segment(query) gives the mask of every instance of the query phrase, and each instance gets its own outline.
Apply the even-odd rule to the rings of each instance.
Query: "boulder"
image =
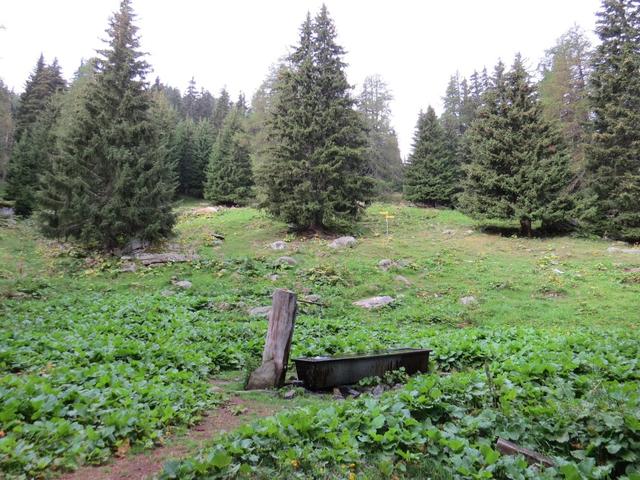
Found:
[[[395,300],[391,296],[376,296],[372,297],[353,302],[353,305],[368,309],[374,309],[382,307],[391,303]]]
[[[271,306],[263,306],[259,307],[255,307],[248,310],[248,314],[251,316],[256,317],[268,317],[269,314],[271,310]]]
[[[378,267],[383,270],[386,271],[396,265],[396,264],[397,263],[390,259],[383,259],[378,262]]]
[[[266,278],[272,281],[277,281],[279,279],[279,275],[275,274],[268,274]]]
[[[401,275],[397,275],[395,278],[395,280],[397,283],[401,283],[405,285],[406,286],[410,286],[411,284],[411,282],[405,277]]]
[[[166,289],[161,292],[162,297],[163,296],[166,297],[174,295],[176,293],[172,290],[170,289]]]
[[[136,272],[137,268],[137,266],[135,263],[131,262],[127,262],[127,263],[122,264],[120,270],[122,272]]]
[[[320,303],[321,299],[320,295],[312,294],[308,295],[306,295],[302,297],[301,301],[308,303],[312,303],[316,304]]]
[[[276,261],[277,264],[282,265],[288,265],[292,266],[297,265],[298,261],[294,258],[289,256],[280,256]]]
[[[270,244],[270,248],[273,250],[285,250],[287,247],[287,243],[283,241],[277,241]]]
[[[461,298],[460,299],[460,303],[463,305],[470,305],[475,304],[477,303],[477,299],[473,296],[466,296]]]
[[[173,281],[172,284],[177,287],[183,289],[188,289],[192,287],[192,283],[190,281],[186,280],[175,280],[177,281]]]
[[[329,245],[329,247],[334,249],[349,248],[354,247],[357,243],[356,239],[351,236],[344,236],[336,239],[332,241]]]

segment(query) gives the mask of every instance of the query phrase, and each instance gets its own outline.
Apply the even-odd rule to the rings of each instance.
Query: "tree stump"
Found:
[[[297,309],[296,294],[287,290],[279,289],[274,292],[272,306],[269,316],[269,322],[261,366],[251,373],[246,389],[251,390],[255,389],[278,388],[283,386],[285,378]]]

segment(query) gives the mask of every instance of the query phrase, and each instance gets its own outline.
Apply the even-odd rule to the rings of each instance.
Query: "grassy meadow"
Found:
[[[200,255],[197,260],[122,273],[118,257],[90,255],[78,248],[41,238],[30,220],[0,227],[0,470],[8,478],[48,478],[81,465],[105,463],[126,444],[142,450],[161,443],[178,429],[187,427],[225,400],[209,383],[211,377],[242,369],[261,354],[266,328],[265,318],[249,316],[248,309],[268,305],[274,288],[288,288],[302,296],[320,295],[319,304],[301,303],[292,345],[292,356],[360,352],[402,346],[433,348],[432,371],[376,398],[367,395],[341,402],[312,402],[241,427],[187,458],[167,463],[161,478],[593,478],[640,478],[640,334],[640,255],[606,252],[611,242],[569,237],[530,239],[487,234],[472,219],[452,210],[423,209],[396,204],[373,204],[356,231],[357,247],[339,250],[328,249],[329,237],[287,235],[286,226],[251,208],[228,208],[212,213],[187,200],[180,205],[173,248]],[[502,457],[493,446],[499,436],[553,457],[554,468],[529,467],[522,457]],[[356,300],[378,295],[393,296],[393,304],[369,312],[351,304]],[[276,261],[282,254],[296,258],[297,265],[281,265]],[[274,252],[269,245],[278,239],[287,242],[287,249]],[[174,280],[190,280],[192,287],[184,290],[173,285]],[[384,258],[398,263],[385,271],[377,265]],[[385,211],[393,216],[386,234]]]

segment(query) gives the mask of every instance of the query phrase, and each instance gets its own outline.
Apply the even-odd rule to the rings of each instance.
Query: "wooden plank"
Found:
[[[269,321],[262,361],[262,365],[251,374],[246,388],[249,390],[271,388],[278,388],[284,385],[295,321],[297,310],[296,296],[293,292],[283,289],[279,289],[274,292],[272,306],[269,316]]]
[[[529,449],[520,446],[504,439],[498,438],[496,445],[497,450],[504,455],[523,455],[529,464],[535,464],[547,467],[551,467],[555,466],[555,462],[551,458]]]

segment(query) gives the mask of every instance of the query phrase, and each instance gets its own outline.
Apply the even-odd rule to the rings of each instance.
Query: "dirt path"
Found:
[[[230,397],[226,403],[204,417],[201,422],[193,427],[183,436],[172,438],[167,445],[137,454],[126,456],[122,458],[114,458],[107,464],[100,466],[85,466],[75,471],[61,476],[60,480],[142,480],[147,479],[161,471],[165,462],[170,459],[182,457],[202,446],[206,441],[223,431],[230,431],[257,418],[272,415],[280,408],[276,405],[264,403],[253,399],[240,397],[236,395]]]

